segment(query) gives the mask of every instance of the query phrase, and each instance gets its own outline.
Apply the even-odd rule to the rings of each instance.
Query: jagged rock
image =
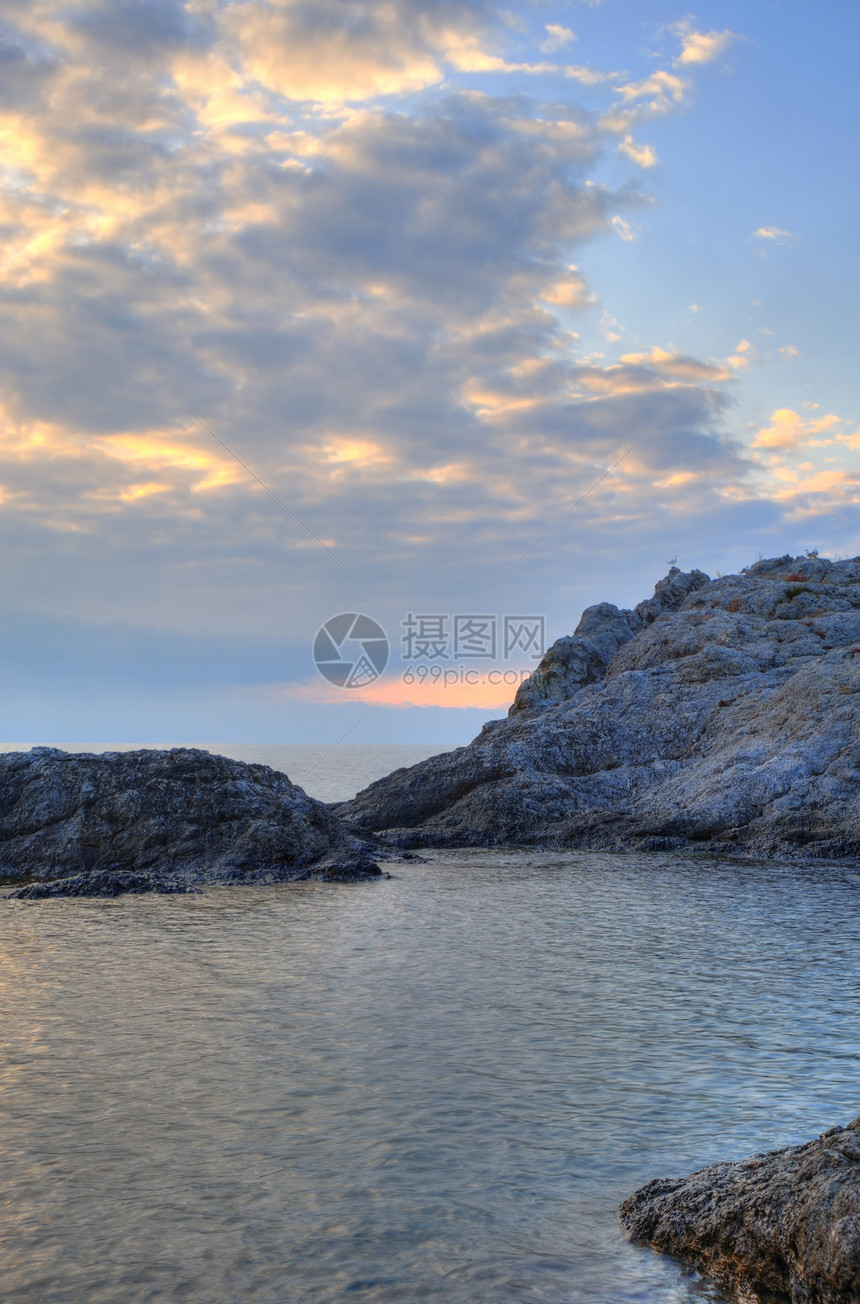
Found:
[[[521,684],[509,713],[513,715],[527,710],[544,709],[571,697],[579,687],[602,679],[609,664],[621,646],[631,639],[642,623],[635,612],[621,611],[611,603],[601,603],[586,609],[573,635],[560,638],[548,650],[532,675]]]
[[[587,609],[575,635],[556,643],[518,695],[508,719],[492,722],[470,745],[393,773],[335,809],[354,827],[379,831],[390,844],[400,847],[521,844],[612,849],[691,849],[791,859],[860,857],[860,558],[834,563],[820,557],[783,558],[760,562],[739,574],[711,580],[701,572],[672,571],[633,612],[606,603]]]
[[[261,765],[251,765],[192,749],[73,755],[49,747],[0,756],[0,884],[14,886],[12,896],[26,898],[53,896],[113,896],[126,892],[181,892],[209,883],[267,883],[313,877],[336,881],[381,875],[368,848],[348,833],[324,803],[313,800],[284,775]]]
[[[860,1299],[860,1117],[844,1128],[834,1127],[810,1143],[760,1154],[741,1162],[715,1164],[680,1180],[656,1179],[633,1194],[621,1207],[621,1222],[631,1240],[679,1258],[703,1270],[744,1299],[781,1298],[796,1304],[856,1304]]]
[[[551,646],[534,672],[519,688],[509,714],[546,707],[569,698],[579,687],[602,679],[618,650],[644,627],[650,624],[664,611],[677,611],[689,593],[708,583],[709,576],[697,570],[685,574],[673,566],[667,576],[656,585],[654,597],[641,603],[633,610],[621,610],[607,601],[585,609],[573,636],[564,636]]]

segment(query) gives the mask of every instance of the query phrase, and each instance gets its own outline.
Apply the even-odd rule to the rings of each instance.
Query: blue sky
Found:
[[[479,680],[404,682],[399,638],[406,614],[544,615],[549,639],[571,631],[584,605],[603,599],[629,605],[647,595],[674,556],[684,568],[733,571],[763,553],[857,554],[860,419],[854,382],[858,109],[853,83],[860,16],[852,6],[633,3],[616,0],[495,4],[487,0],[207,0],[64,4],[41,0],[3,7],[3,357],[0,361],[0,737],[10,741],[281,742],[322,740],[464,742],[513,695],[490,671],[527,672],[529,657],[459,663],[451,646],[440,667],[480,670]],[[384,678],[364,688],[336,689],[315,673],[310,648],[318,626],[341,611],[367,611],[387,629],[394,653]]]

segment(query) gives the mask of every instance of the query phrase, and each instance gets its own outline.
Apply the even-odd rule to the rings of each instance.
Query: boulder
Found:
[[[387,776],[336,808],[354,829],[378,831],[390,845],[402,847],[518,844],[605,849],[679,849],[796,860],[860,857],[860,561],[788,556],[759,562],[737,575],[709,579],[703,572],[671,570],[650,599],[627,611],[605,602],[587,610],[574,634],[556,642],[518,693],[507,719],[490,722],[471,744]]]
[[[0,755],[0,883],[14,888],[10,895],[29,899],[48,896],[113,896],[125,892],[184,892],[203,884],[269,883],[314,877],[330,881],[380,876],[367,845],[349,834],[326,805],[309,797],[283,774],[261,765],[250,765],[194,749],[99,754],[68,754],[52,748],[36,748],[29,752]]]
[[[844,1128],[835,1126],[812,1142],[756,1155],[744,1161],[713,1164],[683,1179],[656,1179],[633,1194],[620,1208],[621,1223],[631,1241],[672,1255],[712,1276],[718,1283],[744,1299],[783,1299],[795,1304],[856,1304],[860,1299],[860,1117]]]

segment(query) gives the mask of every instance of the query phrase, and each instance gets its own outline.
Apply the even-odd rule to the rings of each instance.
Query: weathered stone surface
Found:
[[[383,778],[337,810],[355,827],[383,831],[387,842],[400,847],[519,844],[616,849],[691,849],[789,859],[859,857],[860,853],[860,558],[835,563],[818,557],[784,557],[758,563],[740,574],[711,580],[701,572],[670,571],[649,600],[628,612],[604,603],[586,610],[575,634],[556,643],[520,691],[507,719],[490,723],[470,745]]]
[[[381,874],[366,846],[349,834],[326,805],[309,797],[285,776],[262,765],[249,765],[194,749],[74,755],[47,748],[0,756],[0,883],[14,887],[13,896],[28,898],[63,895],[114,896],[124,892],[181,892],[206,883],[267,883],[313,877],[334,881]]]
[[[654,597],[641,603],[633,610],[621,610],[611,603],[605,602],[586,608],[573,635],[562,637],[552,645],[535,671],[519,688],[509,714],[552,705],[571,697],[579,687],[602,679],[618,650],[642,629],[649,625],[664,611],[677,611],[689,593],[708,584],[709,576],[698,570],[685,574],[675,568],[656,585]]]
[[[680,1180],[656,1179],[636,1192],[621,1206],[621,1222],[631,1240],[672,1255],[696,1266],[745,1299],[781,1297],[795,1304],[857,1304],[860,1299],[860,1117],[844,1128],[834,1127],[810,1143],[756,1155],[742,1162],[715,1164]]]

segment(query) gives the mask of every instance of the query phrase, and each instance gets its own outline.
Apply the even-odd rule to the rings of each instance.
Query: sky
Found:
[[[543,642],[572,632],[584,607],[602,599],[629,606],[646,597],[671,564],[728,574],[764,554],[860,554],[860,411],[855,382],[858,187],[856,67],[860,11],[847,1],[678,4],[656,0],[123,0],[10,0],[1,7],[2,248],[0,252],[0,741],[177,743],[464,742],[505,709]],[[387,636],[390,654],[344,688],[314,666],[316,631],[339,614],[366,614]],[[338,644],[343,662],[359,668],[367,637]]]

